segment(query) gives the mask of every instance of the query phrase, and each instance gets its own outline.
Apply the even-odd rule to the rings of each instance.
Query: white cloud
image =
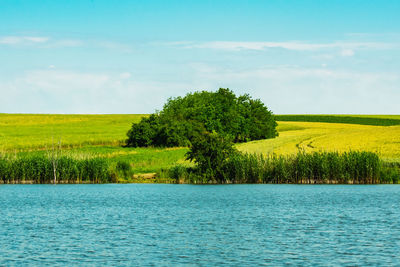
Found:
[[[226,50],[230,51],[251,50],[256,50],[260,51],[265,49],[278,48],[289,50],[300,51],[312,51],[326,49],[341,49],[345,50],[358,49],[390,49],[399,48],[398,44],[385,43],[373,42],[344,42],[322,43],[309,43],[293,41],[291,42],[243,42],[221,41],[214,41],[210,42],[177,42],[165,43],[168,45],[181,47],[189,49],[191,48],[210,49]]]
[[[48,41],[50,39],[46,37],[23,37],[24,40],[30,41],[36,43],[43,43]]]
[[[89,73],[84,73],[69,71],[45,70],[39,70],[27,72],[23,78],[21,78],[21,81],[31,88],[35,90],[51,92],[70,92],[86,90],[95,90],[102,87],[110,80],[109,76],[105,74]]]
[[[0,80],[0,92],[3,96],[0,100],[1,112],[37,112],[60,113],[148,113],[161,108],[168,97],[183,95],[190,91],[197,90],[214,90],[220,87],[227,87],[233,90],[238,94],[248,93],[256,98],[260,98],[263,102],[277,114],[292,113],[336,113],[399,114],[400,110],[397,101],[400,97],[400,73],[376,72],[362,72],[337,70],[326,67],[314,68],[303,68],[291,66],[282,66],[242,70],[222,68],[197,63],[189,66],[190,71],[188,80],[182,82],[178,79],[163,82],[152,80],[133,80],[128,72],[116,73],[91,73],[55,70],[43,70],[31,71],[11,81],[5,82]]]
[[[220,87],[227,87],[239,94],[248,93],[254,97],[259,98],[277,114],[292,113],[336,113],[399,114],[400,108],[397,102],[400,97],[400,72],[350,71],[331,67],[327,65],[314,68],[289,65],[245,68],[233,65],[222,66],[198,62],[185,65],[185,79],[178,75],[174,76],[175,69],[171,69],[167,79],[163,80],[156,73],[152,76],[133,75],[129,72],[84,72],[50,69],[29,71],[14,78],[0,76],[0,112],[88,113],[149,113],[161,108],[168,97],[183,95],[190,91],[199,90],[215,90]]]
[[[350,57],[354,56],[355,53],[354,52],[352,49],[345,49],[343,50],[342,50],[340,54],[345,57]]]
[[[365,72],[331,69],[327,67],[315,68],[285,67],[277,67],[242,70],[219,69],[213,72],[202,72],[203,67],[197,70],[197,76],[194,80],[199,82],[204,89],[214,89],[220,87],[228,87],[242,93],[248,93],[260,99],[277,114],[304,113],[333,113],[400,114],[400,108],[397,103],[400,98],[400,73],[386,72]]]
[[[175,96],[181,94],[184,88],[190,88],[189,84],[185,84],[178,82],[173,82],[165,83],[147,80],[133,80],[128,77],[131,74],[127,72],[119,73],[94,73],[58,70],[54,69],[38,70],[27,72],[14,79],[6,80],[0,78],[0,92],[3,97],[0,100],[0,112],[19,113],[140,113],[150,113],[161,108],[164,103],[171,95]]]
[[[5,37],[0,37],[0,44],[12,45],[19,44],[27,44],[40,43],[44,43],[48,41],[49,39],[48,37],[22,36],[3,36]]]
[[[69,38],[59,38],[61,39],[54,38],[34,36],[0,36],[0,45],[16,46],[27,45],[34,45],[39,48],[65,48],[86,47],[90,47],[106,49],[121,51],[127,53],[132,52],[133,46],[129,44],[125,44],[117,42],[110,41],[89,39],[85,40]]]
[[[84,45],[84,42],[80,40],[68,39],[61,39],[63,40],[58,40],[53,42],[47,45],[49,46],[46,47],[79,47]]]

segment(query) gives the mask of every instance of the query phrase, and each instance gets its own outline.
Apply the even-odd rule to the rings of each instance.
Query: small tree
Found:
[[[201,174],[205,175],[207,178],[217,182],[224,182],[223,171],[223,167],[229,157],[239,152],[234,148],[231,140],[214,132],[215,133],[211,133],[205,132],[204,134],[196,136],[192,141],[192,145],[186,155],[186,159],[193,161],[197,164],[197,167]]]

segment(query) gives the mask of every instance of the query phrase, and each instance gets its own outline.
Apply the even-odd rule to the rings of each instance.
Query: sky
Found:
[[[400,1],[396,0],[333,0],[327,1],[291,0],[255,0],[141,1],[55,0],[46,1],[0,0],[0,113],[31,113],[116,114],[151,113],[162,108],[167,99],[200,90],[214,91],[220,88],[229,88],[238,95],[247,94],[260,99],[276,114],[400,114]]]

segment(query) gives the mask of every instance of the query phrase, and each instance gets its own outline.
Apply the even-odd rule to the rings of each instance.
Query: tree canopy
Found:
[[[233,140],[235,142],[242,142],[277,137],[275,117],[259,99],[253,99],[247,94],[238,97],[229,89],[220,88],[218,91],[214,92],[205,91],[190,93],[183,97],[170,98],[161,111],[144,118],[138,123],[134,123],[128,133],[127,146],[137,147],[156,146],[162,147],[185,146],[190,146],[193,139],[203,134],[214,132]]]
[[[233,147],[233,143],[226,137],[221,136],[214,132],[212,133],[207,133],[198,136],[193,139],[190,149],[186,154],[186,160],[194,161],[197,165],[197,169],[205,178],[209,179],[213,179],[219,182],[224,182],[223,176],[224,172],[224,168],[228,159],[232,156],[240,153]]]

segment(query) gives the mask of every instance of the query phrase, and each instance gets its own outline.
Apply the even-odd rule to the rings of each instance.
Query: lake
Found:
[[[288,264],[307,266],[333,265],[400,265],[400,186],[394,185],[201,185],[129,184],[108,184],[100,185],[0,185],[0,265],[112,265],[116,266],[133,265],[271,265],[276,266]]]

